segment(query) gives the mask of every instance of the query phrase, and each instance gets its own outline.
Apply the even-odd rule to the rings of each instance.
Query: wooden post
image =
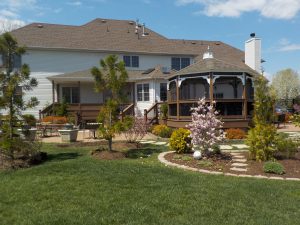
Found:
[[[52,81],[52,102],[54,105],[55,101],[55,84],[53,80]]]
[[[81,83],[82,82],[78,81],[78,87],[79,91],[78,96],[79,94],[79,113],[81,116]]]
[[[147,116],[147,109],[144,109],[144,120],[147,124],[148,119]]]
[[[155,109],[155,116],[157,121],[159,121],[158,108],[158,103],[154,104],[156,105],[154,111]]]
[[[244,105],[243,109],[243,113],[244,119],[247,119],[248,109],[247,105],[248,103],[247,88],[247,80],[245,74],[244,75],[244,80],[243,93]]]
[[[213,84],[214,86],[213,81],[213,73],[210,73],[210,103],[212,106],[213,102]]]
[[[55,105],[54,107],[55,99],[55,84],[53,80],[52,81],[52,115],[54,115],[54,109]]]
[[[177,109],[177,120],[181,119],[180,118],[180,113],[179,110],[180,112],[179,97],[179,93],[180,95],[179,88],[179,80],[177,76],[176,83],[176,95]]]

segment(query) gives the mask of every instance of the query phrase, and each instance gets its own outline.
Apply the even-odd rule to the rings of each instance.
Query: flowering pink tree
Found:
[[[137,147],[139,147],[139,145],[140,141],[144,138],[147,133],[148,125],[146,121],[145,121],[143,117],[134,117],[133,120],[132,126],[127,130],[123,133],[128,143],[136,143]]]
[[[201,150],[205,152],[202,153],[207,153],[208,149],[212,147],[215,144],[223,140],[224,136],[223,129],[222,131],[223,123],[217,118],[218,112],[214,110],[214,106],[206,104],[205,98],[201,98],[198,103],[198,107],[193,108],[191,109],[192,113],[192,122],[186,126],[191,130],[190,136],[192,139],[192,144],[200,146]]]

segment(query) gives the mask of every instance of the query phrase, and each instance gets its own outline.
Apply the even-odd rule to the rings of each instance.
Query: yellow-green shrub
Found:
[[[152,132],[153,134],[163,138],[168,138],[170,137],[172,133],[172,129],[169,127],[165,125],[157,125],[153,127]]]
[[[185,153],[191,151],[191,144],[190,131],[186,129],[180,128],[179,128],[172,133],[170,140],[170,148],[176,151],[176,153]]]

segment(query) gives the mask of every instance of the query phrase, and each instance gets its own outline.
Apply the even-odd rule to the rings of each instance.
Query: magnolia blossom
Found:
[[[134,117],[134,119],[133,124],[131,128],[124,132],[124,135],[127,141],[129,142],[136,143],[138,144],[144,137],[147,133],[147,129],[148,127],[147,122],[143,119],[145,118],[139,117]]]
[[[214,108],[214,101],[212,106],[205,103],[205,98],[201,98],[203,99],[199,99],[198,106],[194,108],[191,108],[192,114],[191,113],[192,118],[192,122],[186,126],[191,132],[190,136],[192,139],[192,144],[200,146],[203,150],[207,150],[217,143],[224,139],[224,134],[222,128],[224,123],[219,119],[217,118],[218,112]]]

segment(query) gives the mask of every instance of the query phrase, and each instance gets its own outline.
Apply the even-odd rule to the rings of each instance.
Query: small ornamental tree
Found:
[[[147,133],[148,125],[146,121],[145,121],[143,117],[135,117],[130,120],[127,120],[128,121],[130,122],[129,126],[125,126],[126,128],[129,127],[129,129],[126,129],[124,133],[123,133],[127,142],[132,143],[136,143],[137,147],[139,147],[139,145],[140,141],[144,138]],[[125,120],[126,121],[126,117]]]
[[[268,81],[262,76],[256,77],[255,84],[254,109],[254,119],[253,117],[254,124],[254,128],[249,130],[246,142],[249,146],[249,150],[252,158],[258,161],[265,161],[269,160],[273,158],[275,152],[277,151],[276,146],[276,129],[273,124],[274,118],[274,113],[275,95],[272,90],[268,85]]]
[[[16,153],[20,148],[22,140],[17,139],[16,129],[14,129],[18,124],[18,119],[22,117],[22,111],[35,107],[39,103],[36,97],[31,97],[28,101],[24,101],[22,96],[24,92],[29,91],[38,85],[37,79],[30,77],[30,67],[26,64],[21,65],[20,68],[16,68],[16,57],[19,57],[25,53],[25,47],[19,47],[16,39],[9,33],[4,33],[0,38],[0,57],[2,54],[3,62],[3,68],[0,68],[0,108],[7,112],[7,122],[1,128],[3,131],[3,136],[0,145],[0,150],[12,160],[14,160]]]
[[[91,74],[94,76],[95,82],[95,87],[97,92],[107,91],[111,93],[110,97],[107,98],[104,106],[100,111],[98,118],[98,122],[101,123],[99,130],[100,136],[108,141],[109,150],[112,150],[112,140],[115,134],[122,132],[125,128],[125,124],[120,121],[118,117],[119,116],[120,104],[126,101],[124,90],[125,85],[128,78],[128,75],[123,61],[119,61],[117,55],[110,55],[100,61],[100,69],[94,66],[91,70]]]
[[[207,154],[209,149],[214,145],[223,140],[224,136],[222,128],[224,123],[219,119],[217,118],[218,112],[215,110],[213,105],[208,105],[205,101],[205,97],[199,100],[197,107],[191,109],[192,113],[192,122],[186,126],[191,130],[190,136],[192,139],[192,145],[198,145],[201,149],[204,154]]]

